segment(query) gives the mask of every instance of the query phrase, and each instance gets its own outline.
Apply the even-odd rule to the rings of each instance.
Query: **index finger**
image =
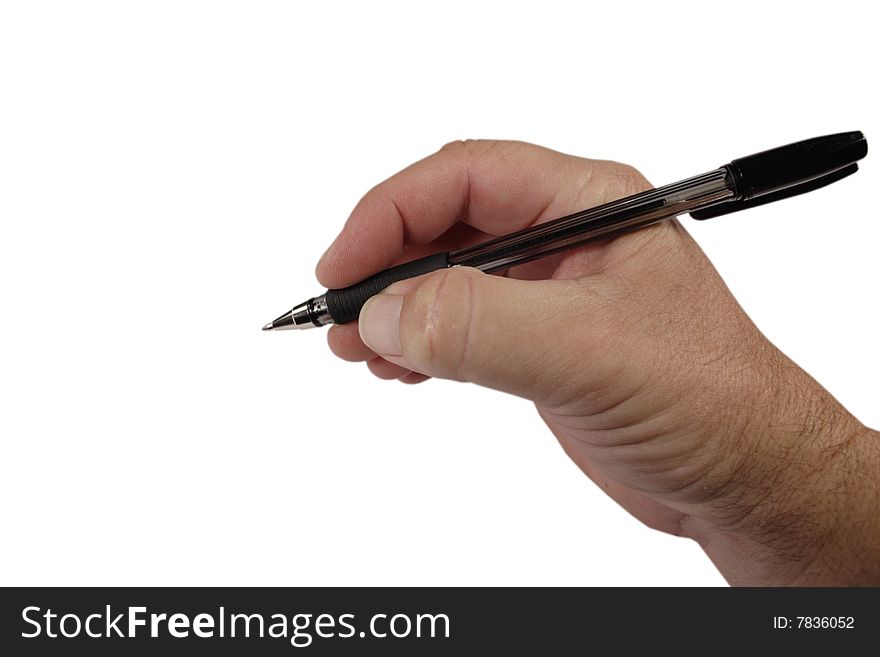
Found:
[[[372,189],[360,200],[338,236],[318,263],[316,274],[321,283],[331,289],[351,285],[395,263],[406,246],[426,244],[439,237],[460,220],[490,235],[506,234],[571,211],[575,203],[588,204],[601,196],[602,191],[589,186],[596,161],[571,156],[524,142],[479,140],[449,143],[437,152],[401,171]]]

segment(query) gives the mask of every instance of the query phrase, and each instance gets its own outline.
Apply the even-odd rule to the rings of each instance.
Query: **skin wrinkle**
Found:
[[[625,421],[621,422],[609,418],[607,422],[608,426],[604,427],[593,425],[598,419],[609,416],[618,411],[625,405],[634,403],[638,394],[643,390],[646,384],[642,383],[637,385],[638,392],[631,396],[627,396],[615,401],[608,406],[597,410],[585,419],[582,413],[561,413],[555,410],[548,410],[549,414],[556,422],[573,430],[582,431],[587,431],[591,434],[606,432],[616,432],[636,429],[650,423],[668,413],[668,408],[658,408],[646,414],[639,414],[638,418],[630,422]],[[565,424],[570,418],[580,418],[582,422],[578,424]],[[595,443],[586,441],[586,436],[577,438],[588,445],[596,445]],[[615,439],[615,444],[628,444],[619,442]]]
[[[715,472],[723,463],[717,462],[705,449],[697,453],[702,455],[700,462],[694,463],[695,455],[689,452],[685,444],[677,450],[676,463],[671,463],[662,467],[647,469],[639,467],[640,472],[651,474],[663,473],[672,474],[681,471],[687,471],[687,480],[676,474],[675,478],[681,480],[677,485],[664,487],[661,492],[665,495],[674,495],[686,490],[701,489],[700,497],[708,497],[712,495],[705,492],[710,488],[701,484],[715,476]],[[600,460],[609,464],[632,464],[634,459],[625,452],[639,453],[639,449],[627,449],[633,447],[644,449],[643,445],[649,445],[654,441],[665,436],[669,436],[668,429],[662,425],[645,432],[643,439],[638,442],[620,442],[616,440],[612,443],[584,443],[591,453],[595,452]],[[654,486],[639,486],[632,484],[645,494],[656,494],[660,491]],[[568,439],[576,443],[582,439],[578,436],[567,435]],[[678,442],[682,442],[680,434],[674,434]],[[665,459],[670,460],[673,456],[667,452]],[[612,454],[616,454],[615,458],[608,458]],[[651,463],[650,459],[644,463]]]
[[[646,372],[634,386],[630,382],[625,396],[619,399],[615,399],[607,405],[595,407],[595,401],[591,401],[590,424],[604,417],[610,417],[611,426],[622,429],[632,428],[635,424],[617,424],[612,417],[627,402],[638,402],[646,389],[652,382],[653,375],[647,372],[652,369],[656,373],[659,369],[659,363],[652,368],[646,368]],[[612,381],[605,389],[597,391],[590,391],[591,400],[603,396],[611,386],[615,386],[625,372],[626,368],[622,367],[616,372],[611,374],[608,379]],[[564,405],[553,408],[554,416],[560,417],[583,416],[583,411],[579,408],[566,410]],[[679,401],[685,396],[684,390],[672,400]],[[578,395],[583,398],[584,391],[579,390]],[[653,415],[644,418],[648,421]],[[600,428],[598,427],[585,427],[584,428]]]
[[[470,211],[472,179],[471,174],[471,168],[469,163],[465,163],[465,190],[460,214],[459,221],[465,221]]]
[[[554,196],[548,201],[530,221],[526,227],[531,227],[539,223],[543,223],[543,221],[548,212],[549,208],[556,202],[557,198]]]
[[[442,322],[442,317],[437,318],[441,312],[439,303],[442,296],[442,292],[448,281],[450,273],[449,269],[437,275],[439,282],[433,284],[430,288],[433,293],[431,303],[429,303],[426,317],[424,335],[428,353],[428,363],[433,366],[438,363],[437,356],[438,351],[437,346],[438,335],[439,331],[438,326],[438,319]]]
[[[645,525],[653,529],[669,532],[679,526],[680,513],[662,505],[641,493],[636,493],[635,497],[630,496],[629,500],[622,500],[615,497],[616,501],[638,518]],[[548,421],[548,426],[558,441],[563,450],[582,470],[592,481],[610,493],[612,488],[616,489],[625,490],[625,486],[611,475],[605,472],[599,472],[588,465],[588,461],[584,460],[582,453],[571,450],[571,444],[562,436],[558,433],[552,422]],[[633,509],[633,503],[643,506],[646,503],[652,505],[664,514],[663,518],[650,518],[640,517]],[[545,417],[542,410],[538,407],[538,412],[541,417]],[[671,525],[667,521],[671,521]]]
[[[466,301],[463,305],[467,308],[463,314],[465,319],[465,326],[464,345],[462,349],[458,364],[455,370],[456,377],[465,380],[469,380],[462,371],[465,364],[469,362],[469,356],[471,348],[471,339],[475,314],[475,296],[473,288],[473,276],[468,275],[463,278],[465,278]]]
[[[594,170],[590,167],[586,172],[576,194],[575,194],[573,206],[581,206],[580,199],[587,191],[593,180],[594,174]]]
[[[655,490],[651,491],[655,494],[661,493],[664,497],[669,496],[681,499],[691,504],[696,503],[702,503],[704,500],[699,497],[711,498],[712,494],[705,491],[705,487],[702,485],[706,478],[706,474],[703,470],[704,466],[700,464],[687,463],[686,465],[692,467],[696,472],[690,473],[686,476],[680,475],[678,470],[687,469],[683,467],[670,468],[663,472],[670,474],[678,481],[674,484],[666,486],[660,491]],[[693,494],[695,490],[700,492],[700,497]]]
[[[557,201],[558,191],[557,189],[555,193],[549,196],[549,199],[535,216],[529,225],[534,225],[540,221],[542,221],[551,205]],[[540,172],[541,180],[540,186],[542,189],[546,188],[548,183],[549,173],[547,169],[545,169]]]
[[[411,234],[411,233],[400,207],[398,203],[394,198],[389,198],[393,210],[399,223],[402,234],[401,243],[405,243],[416,242]]]
[[[718,482],[727,481],[731,476],[731,472],[735,470],[736,466],[731,464],[731,457],[711,457],[707,452],[703,466],[704,471],[699,479],[693,482],[692,489],[697,491],[691,496],[702,504],[707,506],[710,513],[705,514],[711,516],[712,504],[719,496]]]

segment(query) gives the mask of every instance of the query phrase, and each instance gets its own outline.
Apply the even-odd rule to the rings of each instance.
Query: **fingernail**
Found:
[[[402,356],[399,330],[400,318],[403,301],[403,296],[391,294],[380,294],[368,300],[361,311],[359,321],[359,331],[361,338],[367,346],[379,355],[388,356]]]

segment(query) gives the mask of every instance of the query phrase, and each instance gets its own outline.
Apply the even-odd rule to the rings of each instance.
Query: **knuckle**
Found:
[[[638,170],[630,165],[611,161],[603,161],[595,180],[600,198],[605,202],[642,192],[651,188],[650,184]]]
[[[618,169],[616,173],[619,178],[625,194],[634,194],[648,189],[652,186],[638,169],[628,164],[617,164]]]
[[[439,149],[441,152],[450,151],[462,150],[467,148],[467,144],[468,140],[463,140],[459,139],[457,140],[453,140],[446,143]]]
[[[463,379],[462,370],[466,359],[472,313],[472,291],[471,280],[478,272],[457,268],[452,268],[431,274],[405,299],[401,319],[401,345],[405,361],[419,371],[444,378]]]
[[[639,174],[638,170],[633,166],[627,163],[615,162],[615,168],[618,174],[627,177],[631,177]]]
[[[440,152],[451,152],[465,156],[476,155],[481,155],[504,143],[498,140],[486,139],[461,139],[448,142],[441,147]]]

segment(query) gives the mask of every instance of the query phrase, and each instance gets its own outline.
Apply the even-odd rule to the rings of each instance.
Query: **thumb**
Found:
[[[364,343],[382,357],[411,370],[435,377],[472,382],[544,403],[567,390],[583,376],[584,363],[590,363],[595,341],[589,337],[600,326],[601,304],[592,304],[589,279],[525,281],[488,275],[472,268],[456,267],[396,283],[372,298],[364,306],[359,317],[359,332]]]

